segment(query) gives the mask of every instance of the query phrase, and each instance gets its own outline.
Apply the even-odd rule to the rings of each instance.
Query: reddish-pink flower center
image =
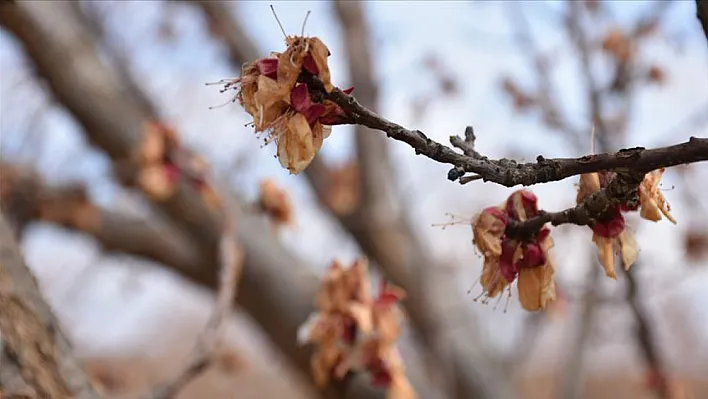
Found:
[[[607,238],[615,238],[621,234],[625,227],[625,221],[619,207],[615,207],[609,215],[597,221],[592,227],[593,232],[599,236]]]
[[[513,263],[513,258],[517,248],[519,244],[514,241],[505,238],[502,242],[502,253],[499,259],[499,266],[502,276],[510,283],[514,281],[517,275],[517,271]]]
[[[304,115],[309,125],[312,126],[325,111],[325,107],[323,104],[312,102],[308,89],[306,84],[301,83],[296,85],[291,92],[291,105],[296,111]]]

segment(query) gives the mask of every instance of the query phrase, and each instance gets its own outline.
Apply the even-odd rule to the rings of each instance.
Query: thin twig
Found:
[[[220,264],[220,276],[216,307],[205,328],[198,337],[189,362],[180,374],[172,380],[153,389],[151,399],[171,399],[185,386],[204,371],[210,365],[213,354],[219,342],[219,332],[224,320],[231,311],[235,299],[237,282],[240,274],[243,259],[241,250],[236,245],[236,238],[230,219],[225,225],[225,230],[219,244]]]

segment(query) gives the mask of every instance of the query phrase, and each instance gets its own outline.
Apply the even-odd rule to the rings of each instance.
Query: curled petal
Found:
[[[554,267],[549,262],[540,267],[530,268],[519,270],[518,283],[519,300],[523,308],[530,311],[544,310],[548,303],[556,299],[556,295],[554,279]]]
[[[309,45],[306,38],[297,36],[289,36],[286,40],[288,46],[287,50],[278,56],[277,83],[285,92],[289,92],[294,87],[302,70],[304,59],[307,54]]]
[[[309,54],[305,56],[303,63],[303,68],[313,75],[318,75],[319,71],[319,70],[313,58],[313,57]]]
[[[256,112],[252,115],[254,119],[255,131],[259,132],[264,130],[271,126],[286,110],[287,104],[284,100],[283,94],[276,81],[261,74],[257,81],[257,90],[254,95],[253,108]]]
[[[640,186],[639,190],[641,207],[640,216],[645,219],[653,221],[658,221],[662,219],[662,213],[671,223],[676,224],[676,221],[669,212],[669,208],[662,194],[659,189],[659,183],[664,171],[663,169],[659,169],[647,174]]]
[[[308,40],[309,54],[313,60],[317,70],[316,75],[323,81],[325,90],[328,93],[333,90],[327,59],[330,53],[326,45],[317,37],[312,37],[305,40]]]
[[[597,173],[590,173],[588,174],[582,174],[579,179],[578,192],[576,198],[576,203],[579,204],[585,201],[586,198],[595,192],[601,189],[599,177]]]
[[[297,174],[306,168],[310,163],[314,157],[315,153],[312,131],[304,115],[296,112],[294,115],[285,116],[285,121],[278,131],[278,137],[277,141],[278,147],[278,157],[281,165],[287,169],[292,174]]]
[[[478,215],[473,224],[473,229],[474,243],[484,256],[498,256],[502,255],[501,238],[506,227],[507,220],[506,216],[500,208],[496,207],[490,207],[485,209]]]
[[[271,79],[277,80],[278,58],[264,58],[256,61],[255,63],[256,67],[261,75],[264,75]]]
[[[619,236],[616,241],[618,243],[620,255],[624,269],[627,270],[635,263],[638,257],[639,249],[637,244],[631,232],[624,230]]]
[[[534,217],[538,214],[537,197],[530,191],[523,189],[516,191],[510,195],[506,202],[506,211],[508,216],[515,220],[521,221],[525,221],[530,218]]]
[[[480,278],[480,282],[484,291],[488,297],[492,298],[502,292],[509,283],[503,276],[500,271],[499,258],[497,257],[485,257],[483,269]]]
[[[614,279],[616,279],[614,268],[614,263],[613,238],[609,238],[593,234],[593,241],[596,245],[600,261],[603,266],[607,277]]]

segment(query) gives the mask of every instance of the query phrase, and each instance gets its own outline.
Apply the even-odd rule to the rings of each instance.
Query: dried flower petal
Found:
[[[605,270],[606,276],[611,278],[616,279],[614,268],[614,258],[613,243],[614,239],[600,236],[596,234],[593,234],[593,241],[596,245],[601,264],[602,264]]]
[[[278,58],[277,83],[286,94],[294,87],[301,72],[305,56],[307,55],[309,44],[307,38],[298,36],[290,36],[286,38],[287,48],[285,52],[281,53]]]
[[[616,242],[618,245],[618,250],[624,269],[627,270],[636,262],[639,253],[639,249],[632,233],[626,230],[620,234],[616,240]]]
[[[499,261],[499,257],[485,257],[482,272],[480,278],[480,283],[482,286],[483,292],[490,298],[494,298],[504,290],[509,283],[507,279],[502,274],[500,270]]]
[[[502,243],[502,252],[499,258],[499,269],[502,275],[509,283],[513,282],[516,277],[518,270],[516,265],[522,255],[522,251],[521,247],[517,241],[505,239]]]
[[[288,225],[292,223],[292,204],[288,195],[285,191],[278,187],[272,179],[265,179],[260,182],[260,192],[258,204],[261,210],[267,214],[272,219],[276,225]]]
[[[554,267],[549,263],[539,267],[520,269],[518,279],[518,286],[519,300],[523,308],[529,311],[535,311],[544,309],[549,302],[555,300]]]
[[[601,187],[599,177],[597,173],[589,173],[580,175],[578,187],[578,191],[576,199],[576,203],[579,204],[583,202],[592,194],[600,190]]]
[[[474,243],[484,256],[498,256],[502,255],[501,238],[503,236],[507,221],[507,217],[501,209],[497,207],[490,207],[483,210],[477,217],[473,223],[473,229]]]
[[[295,86],[290,95],[291,106],[298,112],[304,114],[309,124],[313,125],[317,120],[325,111],[325,106],[319,103],[315,103],[311,101],[310,95],[306,84],[300,83]]]
[[[524,189],[516,191],[510,195],[506,203],[506,211],[508,216],[513,219],[519,221],[525,221],[533,217],[537,216],[538,212],[537,203],[537,197],[530,191]]]
[[[659,190],[659,182],[664,172],[664,168],[647,173],[641,184],[639,190],[641,207],[640,216],[645,219],[653,221],[658,221],[662,219],[662,214],[673,224],[677,223],[675,219],[670,215],[668,206],[663,196]]]
[[[297,174],[306,168],[310,163],[314,157],[315,151],[312,131],[304,115],[299,113],[284,115],[283,121],[276,131],[279,132],[277,141],[278,149],[278,157],[281,165],[287,169],[292,174]]]
[[[279,117],[284,113],[287,106],[283,92],[276,81],[261,74],[257,80],[257,90],[254,97],[254,103],[256,112],[252,115],[254,119],[255,131],[262,131],[266,129]]]
[[[316,75],[322,80],[325,89],[328,93],[333,90],[333,86],[331,82],[330,72],[328,66],[327,59],[330,53],[325,44],[317,37],[307,38],[309,46],[309,54],[312,58],[317,69]]]

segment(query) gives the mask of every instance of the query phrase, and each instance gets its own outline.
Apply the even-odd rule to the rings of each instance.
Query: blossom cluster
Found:
[[[371,377],[372,385],[386,387],[388,399],[410,399],[416,397],[415,393],[407,379],[402,359],[396,345],[400,332],[403,316],[399,301],[405,297],[405,292],[400,288],[383,281],[376,296],[371,294],[367,260],[359,259],[347,268],[337,261],[332,262],[326,272],[316,299],[317,312],[313,313],[298,331],[298,339],[302,344],[311,343],[317,345],[311,360],[312,373],[317,385],[324,386],[332,379],[342,379],[349,372],[367,372]]]

